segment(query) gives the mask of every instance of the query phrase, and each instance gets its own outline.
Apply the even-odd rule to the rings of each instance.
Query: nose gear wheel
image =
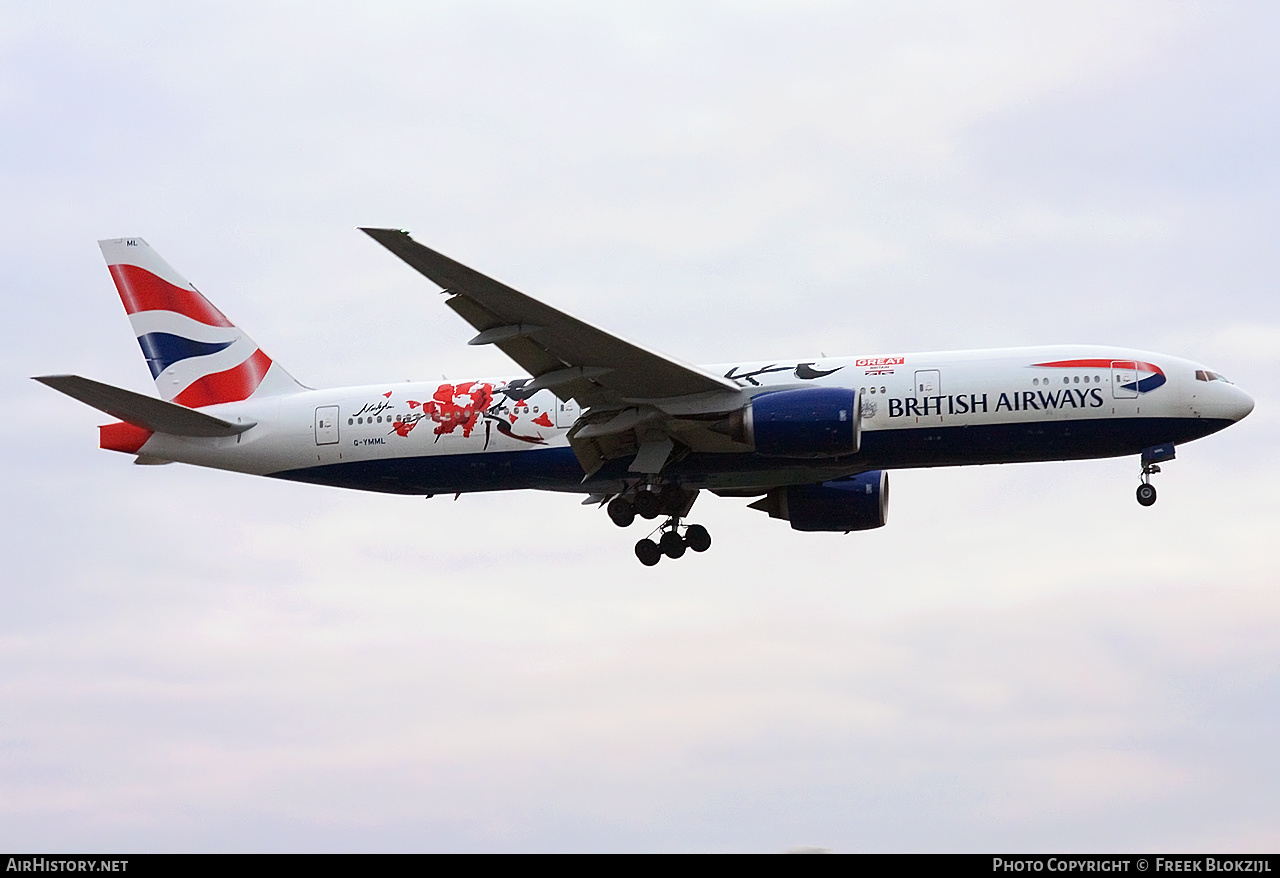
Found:
[[[1160,472],[1160,465],[1152,463],[1144,463],[1141,472],[1141,482],[1136,491],[1137,502],[1144,507],[1150,507],[1156,502],[1157,498],[1156,488],[1150,482],[1150,476]]]

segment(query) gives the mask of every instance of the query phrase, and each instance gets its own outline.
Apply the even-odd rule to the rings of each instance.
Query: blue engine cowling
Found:
[[[844,532],[877,528],[886,525],[888,509],[888,477],[885,471],[874,471],[816,484],[789,486],[773,489],[763,499],[750,504],[751,508],[764,510],[772,517],[788,520],[792,528],[801,531],[831,531]]]
[[[735,437],[753,446],[758,453],[772,456],[793,457],[830,457],[856,453],[860,443],[860,417],[858,393],[857,389],[832,387],[773,391],[756,395],[742,411],[734,426]]]

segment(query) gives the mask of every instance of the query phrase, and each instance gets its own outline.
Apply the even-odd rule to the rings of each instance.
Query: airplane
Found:
[[[710,532],[687,519],[699,492],[752,500],[749,506],[804,532],[868,530],[887,524],[889,469],[1139,456],[1138,503],[1148,507],[1157,499],[1151,478],[1182,444],[1210,435],[1247,416],[1253,399],[1215,370],[1183,358],[1109,346],[1054,346],[691,365],[605,332],[429,249],[402,230],[364,227],[363,231],[441,289],[449,306],[477,331],[469,345],[495,345],[527,373],[523,377],[311,389],[298,382],[139,237],[98,242],[161,398],[70,375],[46,375],[34,379],[118,419],[100,428],[100,448],[136,455],[137,464],[183,463],[315,484],[411,496],[530,489],[585,493],[584,505],[603,506],[616,526],[661,519],[634,547],[646,567],[711,547]]]

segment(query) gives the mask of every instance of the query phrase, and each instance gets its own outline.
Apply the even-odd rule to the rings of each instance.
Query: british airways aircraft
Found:
[[[100,427],[100,447],[136,455],[136,464],[184,463],[330,486],[416,495],[526,489],[584,493],[622,528],[639,518],[661,521],[634,549],[645,566],[711,546],[707,528],[685,522],[700,491],[755,500],[748,505],[801,531],[857,531],[887,523],[889,469],[1079,459],[1139,455],[1138,503],[1149,507],[1157,498],[1150,478],[1180,445],[1218,431],[1247,416],[1252,398],[1214,370],[1178,357],[1106,346],[1033,347],[932,353],[879,353],[867,356],[694,366],[647,349],[574,318],[419,244],[404,231],[372,228],[363,231],[445,291],[447,304],[477,331],[469,344],[498,346],[529,377],[312,389],[299,383],[138,237],[99,242],[161,399],[71,375],[41,376],[37,380],[119,420]]]

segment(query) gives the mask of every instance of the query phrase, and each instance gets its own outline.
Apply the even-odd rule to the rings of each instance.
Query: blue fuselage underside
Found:
[[[1232,421],[1194,418],[1114,418],[864,431],[860,451],[856,455],[818,460],[768,457],[757,454],[691,454],[667,464],[662,475],[694,488],[714,484],[727,474],[772,473],[759,481],[761,485],[795,483],[787,474],[812,473],[815,467],[846,472],[909,468],[1102,458],[1135,454],[1148,447],[1170,442],[1178,444],[1201,438],[1229,426]],[[388,458],[325,465],[272,473],[275,478],[362,490],[404,494],[427,494],[525,489],[590,492],[594,483],[605,484],[628,476],[626,459],[612,461],[584,484],[582,468],[570,447],[559,447],[521,451]]]

